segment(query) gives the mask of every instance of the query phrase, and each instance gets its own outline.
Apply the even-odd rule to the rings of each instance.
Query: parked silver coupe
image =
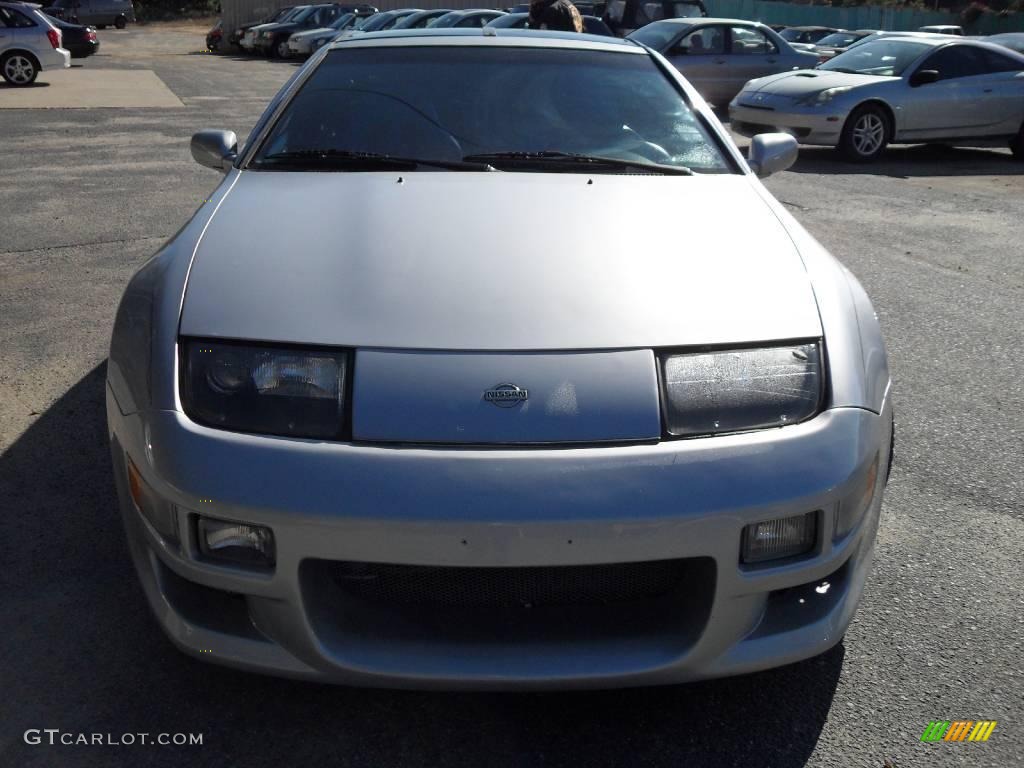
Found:
[[[812,52],[796,50],[773,30],[761,23],[730,19],[700,18],[665,19],[649,24],[631,33],[628,38],[659,52],[673,64],[708,102],[725,107],[748,80],[794,69],[813,68],[820,58]]]
[[[492,29],[372,33],[319,50],[271,103],[240,152],[230,131],[200,131],[191,142],[195,159],[226,174],[204,207],[130,280],[116,316],[107,371],[107,408],[116,486],[133,559],[155,618],[178,646],[198,658],[263,672],[341,683],[419,687],[606,687],[663,683],[754,671],[817,655],[840,641],[858,603],[869,568],[892,446],[890,380],[879,325],[862,286],[789,215],[757,179],[793,163],[797,145],[790,136],[758,136],[746,161],[693,88],[660,57],[628,42],[577,34]],[[619,227],[615,218],[636,214],[645,226]],[[579,225],[609,211],[607,226]]]
[[[888,37],[852,46],[849,50],[820,65],[816,71],[788,73],[750,81],[728,107],[733,130],[750,137],[762,132],[786,131],[803,143],[837,147],[846,158],[863,163],[877,158],[890,142],[1010,146],[1017,158],[1024,159],[1024,56],[994,44],[939,37]]]

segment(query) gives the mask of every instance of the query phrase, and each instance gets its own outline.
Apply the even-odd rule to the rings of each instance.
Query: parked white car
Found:
[[[41,70],[70,67],[70,52],[62,47],[62,32],[38,10],[38,5],[14,2],[0,2],[0,74],[11,86],[27,86],[33,83]]]

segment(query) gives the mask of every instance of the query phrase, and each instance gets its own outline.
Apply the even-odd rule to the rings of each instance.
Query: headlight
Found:
[[[823,90],[797,99],[797,103],[804,106],[822,106],[831,102],[834,98],[851,90],[854,86],[843,86],[841,87],[835,87]]]
[[[817,342],[765,348],[664,355],[661,361],[667,431],[674,436],[688,436],[740,431],[788,425],[808,419],[819,411],[823,392],[823,380],[820,349]]]
[[[336,350],[315,350],[239,344],[219,341],[187,340],[183,342],[181,392],[185,413],[197,422],[222,429],[306,438],[339,438],[346,427],[344,403],[348,353]]]

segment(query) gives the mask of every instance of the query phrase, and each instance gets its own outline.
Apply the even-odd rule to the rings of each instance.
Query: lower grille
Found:
[[[659,561],[575,566],[534,567],[436,567],[350,562],[337,562],[334,578],[337,585],[348,595],[373,602],[422,606],[432,605],[453,608],[494,608],[562,606],[597,606],[633,602],[664,596],[681,586],[687,574],[687,560],[663,560]]]

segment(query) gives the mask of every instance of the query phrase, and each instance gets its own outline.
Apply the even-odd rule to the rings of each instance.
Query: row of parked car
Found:
[[[100,46],[95,27],[77,23],[59,18],[52,8],[33,3],[11,2],[0,1],[0,76],[11,86],[22,87],[32,85],[42,69],[56,69],[69,67],[71,58],[82,58],[95,54]]]
[[[504,10],[482,9],[427,9],[411,8],[383,11],[368,5],[330,4],[283,7],[269,17],[237,28],[226,35],[220,22],[207,35],[207,49],[217,52],[231,46],[242,52],[276,58],[288,58],[309,55],[328,42],[357,34],[395,29],[447,28],[482,28],[486,26],[510,28],[525,28],[528,16],[528,5],[517,6]],[[583,13],[585,33],[610,36],[614,32],[596,15]],[[579,8],[584,11],[594,9],[584,4]]]
[[[729,113],[732,129],[743,135],[786,132],[804,144],[834,146],[850,161],[865,162],[878,158],[890,142],[1010,146],[1016,157],[1024,156],[1024,32],[971,39],[950,29],[903,32],[796,27],[779,29],[754,21],[693,16],[649,21],[625,36],[659,53],[682,74],[709,103]],[[528,15],[524,9],[460,11],[407,9],[378,12],[370,6],[323,5],[284,8],[275,19],[233,30],[228,40],[243,50],[281,57],[307,56],[329,42],[371,32],[425,28],[512,28],[525,26]],[[613,35],[613,30],[595,15],[586,15],[596,34]]]

